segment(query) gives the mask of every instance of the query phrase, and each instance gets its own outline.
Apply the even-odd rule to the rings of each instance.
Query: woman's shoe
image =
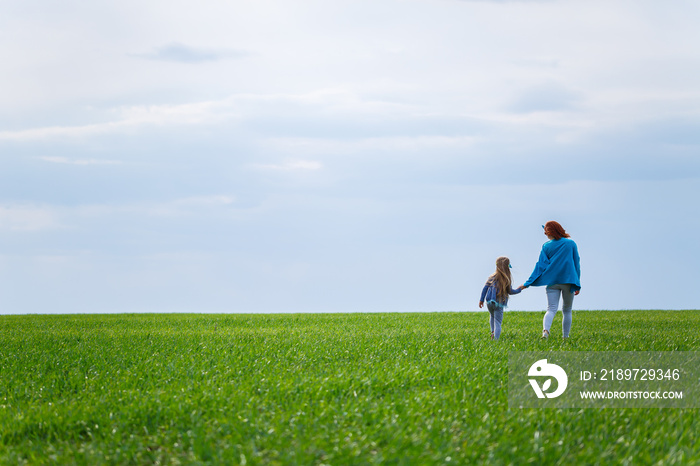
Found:
[[[490,336],[492,341],[493,339],[494,341],[494,333],[492,332]]]
[[[545,339],[547,339],[549,336],[550,332],[548,330],[544,329],[543,330],[542,337],[540,338]]]

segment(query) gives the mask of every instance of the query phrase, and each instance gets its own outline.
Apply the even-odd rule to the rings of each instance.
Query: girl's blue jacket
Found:
[[[499,307],[507,307],[508,297],[507,295],[504,302],[498,301],[497,292],[497,287],[495,279],[492,283],[489,279],[483,288],[481,293],[480,302],[490,302],[494,304]],[[518,294],[523,290],[519,289],[513,289],[511,286],[508,291],[508,295]]]
[[[568,238],[562,238],[557,240],[550,240],[543,245],[538,261],[531,275],[524,285],[525,287],[532,286],[545,286],[559,284],[571,284],[571,292],[581,290],[580,279],[580,259],[576,243],[572,240]]]

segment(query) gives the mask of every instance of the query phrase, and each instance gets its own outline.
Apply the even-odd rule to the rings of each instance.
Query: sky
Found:
[[[579,245],[582,293],[574,300],[574,309],[699,309],[700,225],[700,5],[697,1],[605,0],[418,0],[94,1],[0,0],[0,301],[0,313],[225,312],[476,312],[480,292],[499,255],[509,256],[516,286],[528,279],[546,239],[540,226],[550,219],[559,221]],[[543,287],[533,287],[510,299],[510,310],[544,310],[547,304]]]

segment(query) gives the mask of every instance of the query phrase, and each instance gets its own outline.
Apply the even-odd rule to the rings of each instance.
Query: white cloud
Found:
[[[176,205],[188,207],[207,206],[228,205],[233,204],[236,200],[235,196],[223,195],[214,195],[210,196],[200,196],[178,199],[172,202]]]
[[[414,136],[355,138],[340,138],[336,139],[328,138],[280,137],[267,139],[263,143],[265,147],[284,153],[307,153],[331,158],[340,155],[347,155],[352,156],[359,160],[368,156],[373,157],[378,153],[394,153],[399,152],[403,154],[423,155],[426,150],[466,149],[473,145],[479,138],[468,136],[426,136],[420,135]],[[282,164],[280,165],[263,165],[262,168],[290,169],[308,167]],[[319,162],[312,162],[317,165],[307,168],[321,168]]]
[[[320,162],[309,160],[294,160],[278,164],[258,164],[252,165],[256,168],[265,170],[286,171],[298,171],[296,170],[311,171],[320,170],[323,166]]]
[[[142,202],[111,204],[86,204],[71,205],[49,204],[29,204],[0,206],[0,230],[19,232],[25,232],[55,229],[79,229],[91,220],[112,222],[116,219],[152,218],[163,217],[184,219],[209,214],[236,204],[236,197],[228,195],[212,195],[181,198],[160,202]]]
[[[510,105],[510,110],[517,113],[529,113],[545,111],[569,111],[574,110],[577,103],[581,100],[581,96],[575,91],[566,87],[559,83],[551,82],[534,86],[521,92]]]
[[[190,64],[217,61],[232,58],[242,58],[248,56],[250,53],[241,50],[200,47],[195,47],[175,42],[156,48],[153,52],[142,54],[134,54],[133,56],[151,60],[176,62]]]
[[[109,111],[116,117],[111,121],[90,124],[70,126],[53,126],[25,129],[0,131],[0,141],[30,141],[55,138],[77,138],[112,133],[121,133],[134,131],[142,127],[155,126],[168,126],[197,125],[218,122],[236,117],[228,101],[225,99],[220,101],[206,101],[175,105],[142,105],[117,107]]]
[[[120,121],[118,122],[113,122],[75,126],[55,126],[18,130],[0,131],[0,140],[9,141],[29,141],[61,137],[79,137],[121,130],[125,127],[131,126],[128,122]]]
[[[117,165],[122,163],[121,161],[113,160],[89,159],[71,159],[66,157],[60,156],[40,156],[36,158],[53,163],[61,164],[78,165]]]
[[[26,232],[33,232],[58,228],[62,228],[55,211],[49,207],[17,205],[19,206],[0,206],[0,229],[5,231]]]
[[[85,204],[72,207],[55,207],[61,214],[74,219],[85,218],[109,217],[114,215],[123,216],[186,217],[195,216],[204,212],[214,211],[234,205],[237,200],[233,195],[221,195],[199,196],[180,198],[158,202],[142,202],[111,204]]]
[[[556,57],[538,56],[527,56],[514,59],[513,63],[517,65],[527,67],[550,68],[556,68],[560,66],[562,61],[561,59]]]

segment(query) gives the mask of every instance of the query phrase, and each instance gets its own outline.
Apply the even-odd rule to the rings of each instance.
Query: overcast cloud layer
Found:
[[[480,291],[499,254],[511,257],[516,285],[527,280],[545,239],[540,225],[551,219],[560,221],[578,243],[582,259],[582,289],[574,309],[697,309],[700,211],[700,4],[694,1],[471,1],[445,0],[193,2],[139,1],[57,3],[37,0],[3,2],[0,35],[0,313],[139,312],[476,311]],[[546,306],[544,289],[532,288],[510,300],[512,309],[539,310]]]

